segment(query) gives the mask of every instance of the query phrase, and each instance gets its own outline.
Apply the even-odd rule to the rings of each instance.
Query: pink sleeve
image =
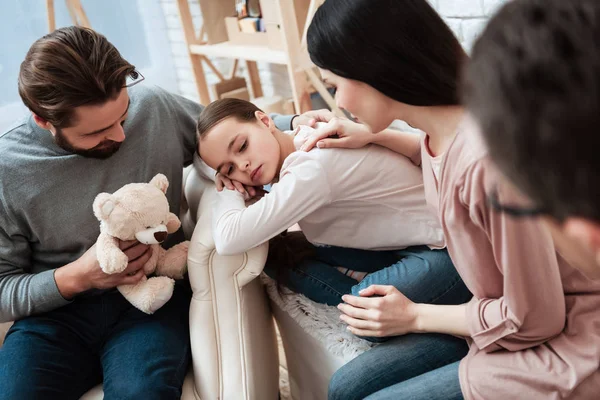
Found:
[[[473,166],[467,175],[461,196],[471,219],[482,231],[490,241],[493,258],[503,280],[498,287],[503,288],[500,298],[475,298],[468,304],[467,311],[470,333],[475,344],[483,351],[490,352],[502,349],[517,351],[538,345],[561,332],[564,328],[566,315],[564,295],[557,257],[551,236],[539,220],[532,217],[515,218],[493,209],[486,199],[486,193],[491,193],[500,179],[483,161]],[[502,204],[524,204],[507,186],[498,187],[498,198]],[[478,279],[487,279],[484,275]]]

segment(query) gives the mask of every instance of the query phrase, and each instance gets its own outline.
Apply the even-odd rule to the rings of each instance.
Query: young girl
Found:
[[[407,354],[405,342],[398,338],[376,347],[353,360],[335,374],[330,384],[330,399],[461,399],[503,399],[596,398],[600,392],[600,283],[589,280],[565,261],[555,250],[550,233],[534,218],[516,218],[495,210],[491,203],[517,205],[521,200],[493,169],[485,149],[458,100],[458,75],[465,56],[458,42],[443,21],[425,0],[328,0],[317,12],[308,31],[308,45],[312,60],[320,67],[324,79],[337,89],[336,98],[338,106],[347,110],[377,133],[397,118],[425,132],[420,141],[409,135],[388,131],[373,135],[345,121],[331,121],[306,144],[306,148],[320,142],[320,147],[351,146],[366,142],[380,143],[422,164],[427,202],[438,211],[451,257],[474,297],[468,304],[449,306],[419,304],[410,300],[394,287],[373,285],[356,296],[344,296],[345,304],[339,306],[351,331],[360,335],[389,335],[446,333],[469,338],[470,352],[462,361],[445,364],[436,359],[436,350],[412,337],[412,351]],[[424,82],[427,71],[436,71],[440,79],[427,81],[431,91],[415,92],[415,82]],[[322,139],[334,133],[343,139]],[[450,96],[437,95],[450,88]]]
[[[292,135],[277,130],[270,118],[251,103],[234,99],[223,99],[210,104],[201,113],[198,124],[199,152],[203,161],[223,176],[248,186],[261,186],[275,182],[270,192],[246,209],[244,196],[236,190],[222,190],[218,194],[213,217],[213,229],[217,251],[221,254],[237,254],[265,242],[298,222],[308,241],[321,246],[315,247],[316,259],[308,258],[292,270],[289,277],[297,290],[318,301],[333,305],[340,304],[342,294],[355,293],[375,282],[387,282],[408,291],[408,295],[429,303],[458,304],[471,296],[458,277],[443,247],[443,235],[437,219],[425,203],[421,171],[407,159],[379,146],[370,146],[356,150],[342,149],[306,152],[296,152],[312,129],[306,128]],[[359,283],[343,275],[331,266],[338,266],[375,273],[370,274]]]

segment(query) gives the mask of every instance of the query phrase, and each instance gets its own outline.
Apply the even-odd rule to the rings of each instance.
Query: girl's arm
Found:
[[[320,148],[360,148],[372,143],[385,147],[410,159],[415,165],[419,166],[421,161],[420,150],[420,137],[418,134],[408,133],[392,129],[386,129],[374,135],[366,125],[356,123],[346,119],[335,118],[325,124],[320,124],[302,147],[301,150],[308,151],[316,146]],[[331,138],[331,136],[337,136],[337,138]]]
[[[223,255],[239,254],[267,241],[288,228],[316,210],[330,202],[331,195],[327,176],[320,163],[310,157],[308,153],[296,152],[288,157],[289,164],[282,174],[278,183],[274,184],[270,192],[255,203],[246,208],[243,194],[238,191],[225,189],[218,193],[214,207],[213,222],[213,233],[217,252]]]

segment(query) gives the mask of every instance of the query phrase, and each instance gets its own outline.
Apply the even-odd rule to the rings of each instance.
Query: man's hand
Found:
[[[321,122],[328,122],[337,116],[334,113],[326,109],[322,109],[318,110],[312,110],[304,113],[293,118],[291,129],[296,129],[300,125],[306,125],[312,127],[314,127],[316,123]]]
[[[152,250],[149,245],[142,244],[136,241],[119,242],[119,247],[126,255],[129,261],[127,267],[123,272],[115,274],[107,274],[103,272],[97,260],[96,249],[96,243],[89,249],[77,260],[56,270],[54,275],[57,286],[61,294],[65,299],[69,299],[80,293],[90,289],[107,289],[122,285],[134,284],[140,281],[144,275],[143,267],[152,255]]]
[[[366,125],[354,122],[344,118],[339,118],[335,117],[325,124],[321,125],[313,132],[300,149],[302,151],[308,151],[316,146],[319,148],[361,148],[372,142],[375,138],[375,136]],[[337,138],[330,138],[334,136]]]

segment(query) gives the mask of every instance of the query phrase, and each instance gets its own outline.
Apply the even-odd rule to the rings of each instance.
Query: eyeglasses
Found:
[[[492,207],[496,211],[501,212],[516,218],[529,217],[536,217],[549,214],[547,210],[543,208],[527,208],[511,205],[503,205],[499,200],[497,188],[493,188],[495,189],[489,194],[487,194],[487,201]]]
[[[145,80],[145,77],[139,71],[135,70],[133,70],[126,78],[126,82],[124,86],[122,87],[128,88],[133,86]]]

